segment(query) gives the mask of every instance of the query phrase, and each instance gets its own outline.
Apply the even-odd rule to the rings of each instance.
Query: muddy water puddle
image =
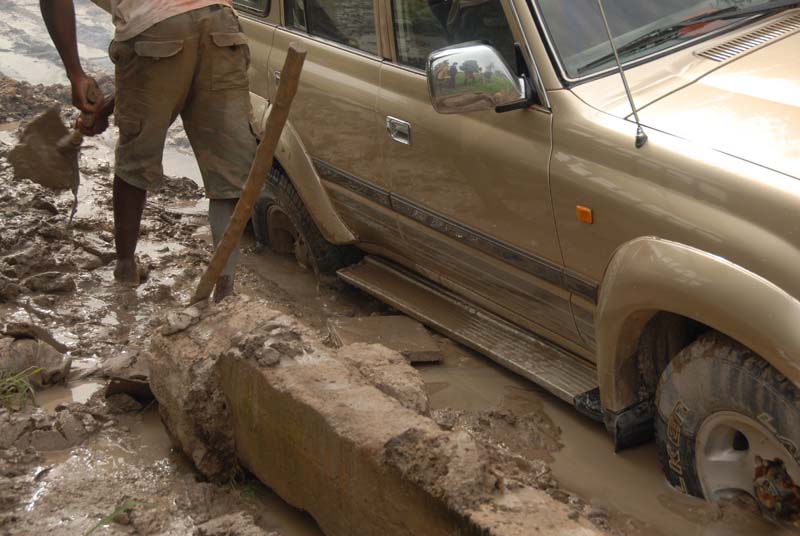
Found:
[[[198,482],[189,460],[172,448],[171,441],[161,421],[156,404],[152,404],[139,413],[121,415],[117,424],[106,429],[90,441],[69,450],[45,453],[37,465],[29,469],[33,484],[24,500],[24,511],[31,516],[25,519],[60,519],[58,526],[47,526],[48,532],[54,534],[83,534],[99,519],[121,505],[128,505],[144,520],[133,523],[135,530],[130,531],[127,523],[115,524],[98,532],[120,534],[141,533],[142,526],[169,528],[163,534],[190,534],[198,520],[223,513],[243,511],[253,516],[257,525],[268,531],[274,530],[285,536],[321,536],[322,532],[308,515],[291,507],[270,490],[250,477],[237,484],[220,487]],[[51,413],[58,406],[72,402],[85,402],[105,385],[92,381],[78,381],[39,392],[36,403]],[[34,534],[40,525],[34,521],[30,527]]]

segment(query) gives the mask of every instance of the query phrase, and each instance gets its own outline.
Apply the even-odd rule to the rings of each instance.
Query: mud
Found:
[[[210,252],[203,196],[192,170],[168,178],[164,191],[150,197],[144,216],[139,258],[151,268],[148,282],[133,290],[114,285],[111,192],[114,130],[86,142],[82,151],[80,205],[73,227],[66,228],[72,194],[55,194],[29,182],[14,180],[6,155],[16,140],[16,132],[33,114],[68,101],[65,87],[38,86],[1,77],[0,82],[0,115],[6,123],[0,126],[0,364],[7,372],[33,365],[46,369],[34,378],[36,392],[16,409],[0,407],[0,535],[84,534],[105,519],[109,522],[102,532],[116,534],[319,535],[315,522],[287,505],[246,473],[222,485],[207,483],[186,458],[174,451],[149,394],[147,366],[142,366],[141,351],[163,319],[163,312],[187,299]],[[171,132],[167,150],[177,163],[190,159],[179,136]],[[61,115],[66,124],[72,113],[65,106]]]

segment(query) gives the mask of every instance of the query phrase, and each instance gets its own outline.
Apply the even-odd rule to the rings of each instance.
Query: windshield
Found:
[[[561,62],[570,78],[580,78],[604,70],[613,65],[610,44],[596,0],[537,0],[544,22]],[[652,32],[676,25],[683,21],[708,13],[734,7],[744,8],[769,3],[769,0],[604,0],[603,4],[616,45],[620,47]],[[655,40],[648,46],[642,46],[622,54],[621,61],[628,62],[675,45],[682,40],[692,39],[736,21],[732,19],[686,27],[666,38]]]

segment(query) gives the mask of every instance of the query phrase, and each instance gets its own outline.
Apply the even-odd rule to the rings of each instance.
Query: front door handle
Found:
[[[407,122],[391,116],[386,116],[386,127],[390,137],[396,142],[406,145],[411,145],[411,125]]]

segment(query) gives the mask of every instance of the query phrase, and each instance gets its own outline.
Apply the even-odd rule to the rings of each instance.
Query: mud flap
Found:
[[[604,422],[613,439],[616,452],[643,444],[651,440],[654,436],[654,421],[655,407],[652,399],[647,399],[632,406],[618,413],[606,412],[604,416]]]

